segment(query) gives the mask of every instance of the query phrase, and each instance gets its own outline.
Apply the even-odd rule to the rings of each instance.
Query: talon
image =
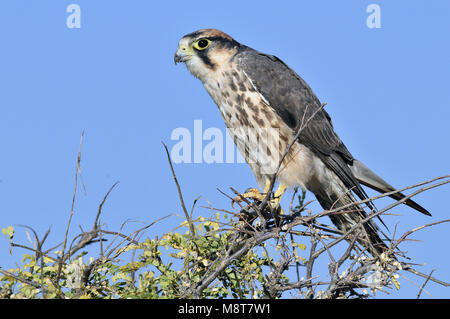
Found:
[[[275,205],[275,207],[279,206],[282,198],[286,190],[286,185],[282,184],[281,183],[276,191],[275,190],[274,199],[270,202],[273,202]]]
[[[265,194],[260,192],[258,189],[254,188],[249,188],[240,196],[236,196],[232,201],[232,206],[234,209],[234,203],[240,203],[244,201],[244,199],[242,198],[256,200],[262,201],[265,197]]]
[[[246,198],[257,200],[261,200],[260,201],[264,199],[266,195],[265,193],[261,193],[257,188],[249,188],[244,192],[243,197]]]
[[[264,192],[262,193],[256,188],[250,188],[245,191],[241,196],[236,196],[232,201],[232,206],[234,209],[234,203],[240,203],[245,200],[242,198],[263,201],[266,195],[269,190],[270,182],[266,181]],[[273,199],[269,200],[268,205],[273,209],[277,209],[280,205],[281,200],[286,190],[286,185],[280,184],[278,188],[274,194]]]

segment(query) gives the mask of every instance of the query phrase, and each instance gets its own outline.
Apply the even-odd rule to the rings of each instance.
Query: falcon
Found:
[[[274,173],[279,184],[274,196],[279,201],[287,188],[300,187],[313,193],[324,210],[334,209],[345,206],[343,211],[330,215],[331,222],[340,230],[346,232],[369,215],[357,201],[368,199],[363,185],[382,193],[394,191],[395,189],[361,162],[354,158],[334,130],[330,116],[312,90],[300,76],[281,60],[273,55],[262,53],[238,42],[230,36],[219,30],[213,29],[202,29],[186,35],[180,39],[174,58],[175,64],[184,62],[190,73],[200,80],[220,111],[229,133],[254,174],[260,188],[265,190],[261,195],[269,191],[271,179]],[[361,227],[359,242],[374,256],[387,251],[388,247],[380,237],[380,230],[372,218]],[[422,213],[431,216],[427,210],[409,198],[404,203]],[[395,193],[389,196],[396,200],[400,200],[406,196],[401,193]],[[367,205],[370,209],[375,210],[370,200]]]

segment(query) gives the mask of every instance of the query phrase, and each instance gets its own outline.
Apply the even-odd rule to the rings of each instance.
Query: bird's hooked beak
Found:
[[[185,62],[191,59],[192,55],[192,53],[186,45],[182,44],[180,44],[174,56],[174,60],[175,66],[177,63],[184,62]]]

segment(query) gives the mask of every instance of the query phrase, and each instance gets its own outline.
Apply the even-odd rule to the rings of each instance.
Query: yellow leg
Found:
[[[262,201],[265,197],[267,193],[269,190],[270,184],[270,180],[266,180],[266,181],[263,193],[261,193],[258,189],[254,188],[248,189],[243,195],[242,193],[242,197],[246,198],[255,199]],[[285,184],[280,183],[280,184],[276,191],[275,190],[274,199],[270,201],[270,206],[275,207],[279,206],[282,198],[287,188]],[[242,198],[238,197],[234,198],[232,204],[235,202],[242,202]]]
[[[275,199],[278,203],[279,204],[287,188],[288,187],[284,184],[280,183],[280,184],[277,190],[276,190],[274,195]]]
[[[276,191],[275,190],[274,198],[271,202],[272,207],[279,207],[280,205],[281,200],[287,188],[288,187],[284,184],[280,183],[280,184]],[[284,215],[284,211],[280,206],[280,214],[283,215]]]

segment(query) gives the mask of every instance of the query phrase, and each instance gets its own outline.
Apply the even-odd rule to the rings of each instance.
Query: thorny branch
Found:
[[[194,298],[201,298],[202,292],[214,282],[226,268],[256,247],[263,245],[272,239],[282,243],[280,258],[271,269],[262,286],[266,298],[278,298],[286,290],[297,290],[304,298],[366,298],[370,296],[366,290],[388,292],[395,281],[394,275],[398,271],[407,271],[426,278],[426,282],[432,281],[445,286],[450,285],[429,275],[425,275],[414,269],[409,262],[398,262],[394,259],[384,256],[384,259],[375,258],[367,254],[364,248],[359,246],[356,240],[358,231],[362,224],[373,218],[389,211],[407,199],[430,189],[450,183],[449,176],[443,176],[396,191],[398,192],[417,187],[424,186],[405,198],[394,203],[369,216],[344,233],[319,223],[318,220],[331,214],[342,213],[336,209],[313,214],[309,211],[309,215],[301,216],[299,210],[291,210],[286,216],[278,216],[278,220],[274,221],[275,216],[262,210],[256,219],[254,214],[250,219],[240,216],[245,221],[234,227],[235,235],[230,246],[215,263],[199,282],[185,291],[183,297]],[[294,282],[289,282],[282,278],[284,273],[295,264],[292,249],[282,238],[286,238],[287,234],[310,238],[310,249],[309,258],[304,262],[305,272],[305,279]],[[390,252],[399,260],[405,256],[394,250],[413,233],[421,229],[450,221],[443,220],[418,227],[408,232],[391,242]],[[329,263],[329,280],[325,281],[313,276],[313,269],[325,252]],[[348,246],[339,258],[334,258],[331,252],[334,246],[342,242],[347,242]],[[241,215],[248,214],[249,208],[254,208],[258,203],[250,202],[246,198],[248,206],[241,210]],[[359,201],[358,205],[368,201],[372,201],[389,195],[390,193]],[[317,287],[327,285],[327,288],[317,292]],[[299,231],[296,227],[306,227],[307,231]],[[266,218],[264,222],[257,221],[258,218]],[[307,208],[302,205],[301,212]]]
[[[398,190],[359,201],[360,205],[377,200],[395,193],[411,189],[417,189],[408,196],[372,213],[344,233],[325,224],[324,218],[334,214],[346,213],[347,206],[314,213],[307,207],[311,202],[303,203],[304,197],[295,208],[291,200],[289,210],[282,215],[278,212],[273,212],[267,202],[272,197],[273,179],[270,191],[262,201],[243,199],[246,206],[242,206],[236,211],[208,207],[211,211],[230,214],[234,219],[222,223],[220,228],[210,234],[226,234],[226,243],[221,250],[206,256],[201,256],[209,265],[205,268],[199,260],[201,252],[197,246],[197,241],[202,234],[195,231],[195,224],[198,220],[192,218],[194,208],[198,198],[194,201],[190,214],[187,211],[179,182],[174,170],[167,147],[164,145],[174,181],[177,187],[178,195],[186,220],[183,227],[189,227],[187,252],[177,286],[173,288],[179,298],[203,298],[205,291],[217,286],[225,276],[230,280],[231,273],[236,279],[236,285],[250,288],[247,296],[244,288],[238,293],[239,297],[281,298],[288,293],[296,297],[307,298],[366,298],[374,296],[377,291],[389,293],[396,284],[395,274],[405,271],[426,278],[417,294],[419,298],[430,280],[444,286],[449,284],[432,276],[433,272],[426,274],[421,273],[410,260],[403,261],[406,257],[399,249],[402,243],[419,230],[450,221],[450,219],[433,222],[413,229],[392,240],[389,244],[390,251],[395,258],[383,256],[375,258],[369,255],[356,239],[361,226],[373,218],[387,213],[410,198],[428,190],[450,183],[450,175],[443,176]],[[41,239],[30,226],[24,226],[34,234],[36,244],[32,247],[11,242],[12,247],[22,248],[35,252],[35,258],[44,264],[44,258],[58,267],[57,277],[52,279],[52,283],[60,292],[59,297],[64,297],[60,285],[61,280],[65,275],[62,270],[62,265],[85,248],[94,243],[100,243],[101,254],[84,268],[81,278],[81,286],[88,284],[92,275],[99,266],[116,258],[130,245],[140,245],[139,238],[146,229],[168,216],[163,217],[129,234],[123,232],[125,221],[118,231],[105,230],[101,227],[100,220],[104,204],[118,183],[114,183],[109,189],[99,205],[91,230],[83,231],[74,237],[67,249],[69,230],[72,217],[81,158],[81,142],[77,160],[74,197],[66,233],[63,242],[45,251],[43,247],[51,231],[49,229]],[[227,273],[234,264],[256,251],[263,249],[267,262],[262,282],[252,278],[252,282],[238,276],[235,269]],[[33,281],[0,268],[0,273],[40,290],[42,298],[45,298],[49,287],[42,282]],[[205,269],[195,281],[189,274],[200,268]],[[163,274],[167,270],[161,258],[157,257],[159,263],[157,267]],[[50,253],[62,245],[62,250],[57,258],[51,257]],[[318,265],[328,264],[328,274],[317,270]],[[296,276],[289,276],[289,269],[296,267]],[[302,258],[298,253],[298,249],[303,250],[308,248]],[[336,248],[338,244],[347,244],[343,250]],[[301,133],[303,125],[301,125],[296,135]],[[234,195],[242,195],[233,189]],[[229,199],[234,197],[224,193]],[[81,296],[81,288],[76,296]],[[106,240],[109,244],[104,247]]]

